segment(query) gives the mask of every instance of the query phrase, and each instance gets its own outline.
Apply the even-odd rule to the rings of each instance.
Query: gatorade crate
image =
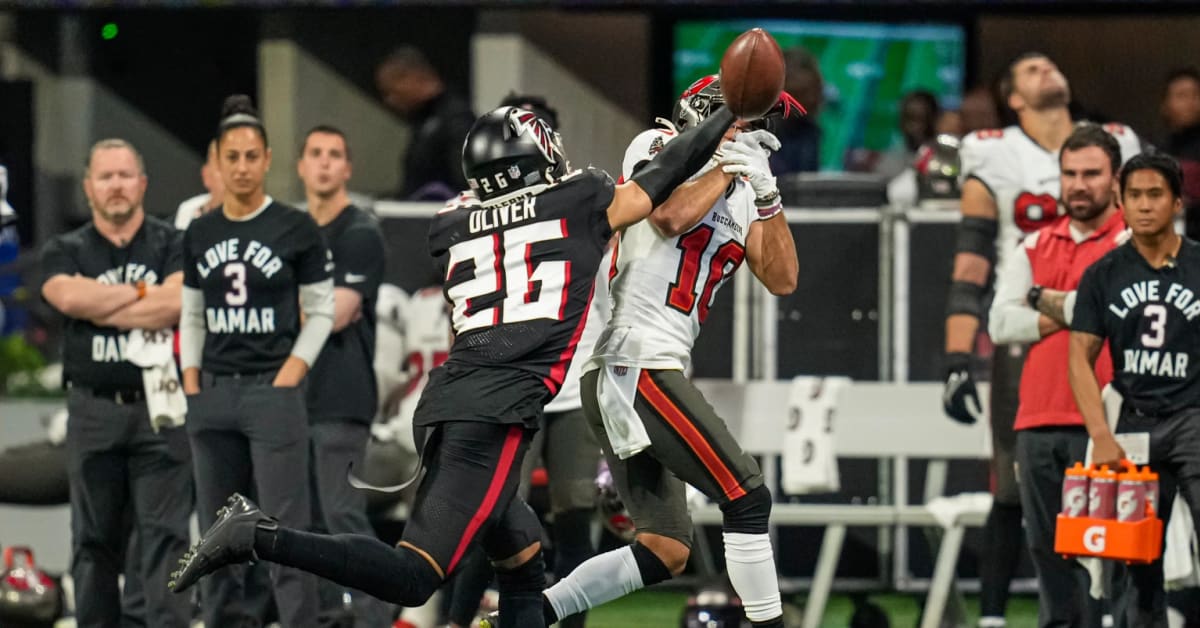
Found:
[[[1055,552],[1062,555],[1076,557],[1082,556],[1104,558],[1142,564],[1153,562],[1162,555],[1163,522],[1150,512],[1148,517],[1139,521],[1124,522],[1111,519],[1097,519],[1086,517],[1067,517],[1060,514],[1057,518],[1055,545]]]

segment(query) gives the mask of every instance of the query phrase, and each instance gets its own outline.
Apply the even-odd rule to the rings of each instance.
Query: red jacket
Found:
[[[1069,330],[1060,330],[1033,344],[1027,355],[1020,382],[1020,401],[1013,429],[1019,430],[1045,426],[1082,426],[1083,421],[1075,402],[1068,380],[1068,362]],[[1125,225],[1122,213],[1118,212],[1080,243],[1074,241],[1069,230],[1070,216],[1063,216],[1025,239],[1023,248],[1030,262],[1034,284],[1053,290],[1068,291],[1076,289],[1084,270],[1122,242]],[[1095,363],[1095,371],[1101,388],[1113,378],[1113,367],[1108,345],[1106,341]]]

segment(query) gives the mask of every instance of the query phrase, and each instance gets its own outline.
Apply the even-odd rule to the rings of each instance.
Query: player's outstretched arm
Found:
[[[181,291],[183,279],[182,270],[167,276],[161,285],[147,286],[145,296],[105,317],[92,320],[96,325],[114,327],[121,329],[140,329],[157,330],[175,326],[180,321],[181,307]]]
[[[1089,435],[1093,442],[1093,463],[1115,466],[1117,462],[1125,457],[1125,453],[1115,439],[1105,417],[1100,387],[1094,371],[1094,365],[1103,345],[1103,338],[1087,332],[1071,331],[1069,345],[1068,372],[1070,386]]]
[[[720,167],[715,167],[696,179],[680,184],[665,202],[653,210],[648,219],[664,238],[675,237],[687,231],[701,220],[705,214],[725,192],[733,180],[733,174],[725,173]]]
[[[667,144],[655,158],[635,173],[628,181],[617,186],[612,201],[607,209],[609,224],[615,232],[646,218],[654,208],[664,203],[671,195],[674,190],[708,161],[720,143],[725,133],[734,122],[734,116],[725,108],[721,108],[695,127],[685,132]]]

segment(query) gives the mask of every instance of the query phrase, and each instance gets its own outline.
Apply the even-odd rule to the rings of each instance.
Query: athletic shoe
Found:
[[[276,526],[275,520],[267,516],[252,502],[242,495],[236,493],[228,498],[227,505],[218,511],[216,521],[201,537],[188,553],[179,559],[180,568],[171,574],[168,586],[175,593],[183,592],[203,577],[226,565],[255,560],[254,547],[255,533],[261,523]]]

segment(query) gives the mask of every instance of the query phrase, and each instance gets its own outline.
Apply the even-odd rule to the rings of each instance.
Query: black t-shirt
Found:
[[[219,208],[191,221],[183,239],[184,286],[203,291],[205,306],[206,335],[201,369],[217,374],[258,373],[278,369],[288,357],[299,331],[298,287],[302,285],[319,282],[330,278],[329,254],[313,219],[306,212],[273,201],[249,220],[230,220]]]
[[[399,195],[402,199],[444,199],[453,195],[456,191],[467,188],[461,160],[463,143],[476,118],[466,101],[448,92],[445,92],[428,103],[409,120],[412,133],[402,163],[404,175]],[[425,188],[430,184],[440,184],[439,189]]]
[[[458,420],[537,425],[543,407],[559,389],[578,343],[593,290],[593,282],[611,232],[606,211],[614,196],[614,184],[605,172],[589,169],[574,174],[539,193],[503,205],[484,207],[476,201],[450,205],[435,216],[430,229],[430,249],[446,279],[443,290],[451,307],[455,337],[447,363],[432,371],[413,420],[419,425]]]
[[[181,234],[170,224],[147,214],[143,224],[126,247],[118,247],[98,232],[92,223],[53,238],[44,245],[41,254],[41,264],[44,275],[43,283],[56,275],[77,275],[93,278],[104,284],[136,284],[139,280],[151,285],[161,284],[167,276],[181,270]],[[64,382],[90,388],[108,390],[140,390],[143,385],[141,369],[125,360],[124,351],[128,333],[111,327],[98,327],[90,321],[68,317],[65,326],[63,348]]]
[[[1131,406],[1151,412],[1169,413],[1185,407],[1200,407],[1200,244],[1185,238],[1173,267],[1154,269],[1134,247],[1132,241],[1114,249],[1086,270],[1078,286],[1071,330],[1089,333],[1109,340],[1114,368],[1113,386]]]
[[[334,286],[353,290],[361,296],[361,318],[329,336],[310,372],[307,397],[310,421],[348,418],[370,423],[376,411],[377,395],[373,367],[377,294],[385,268],[385,247],[381,230],[376,220],[368,213],[352,205],[345,208],[333,221],[319,229],[333,257]]]

